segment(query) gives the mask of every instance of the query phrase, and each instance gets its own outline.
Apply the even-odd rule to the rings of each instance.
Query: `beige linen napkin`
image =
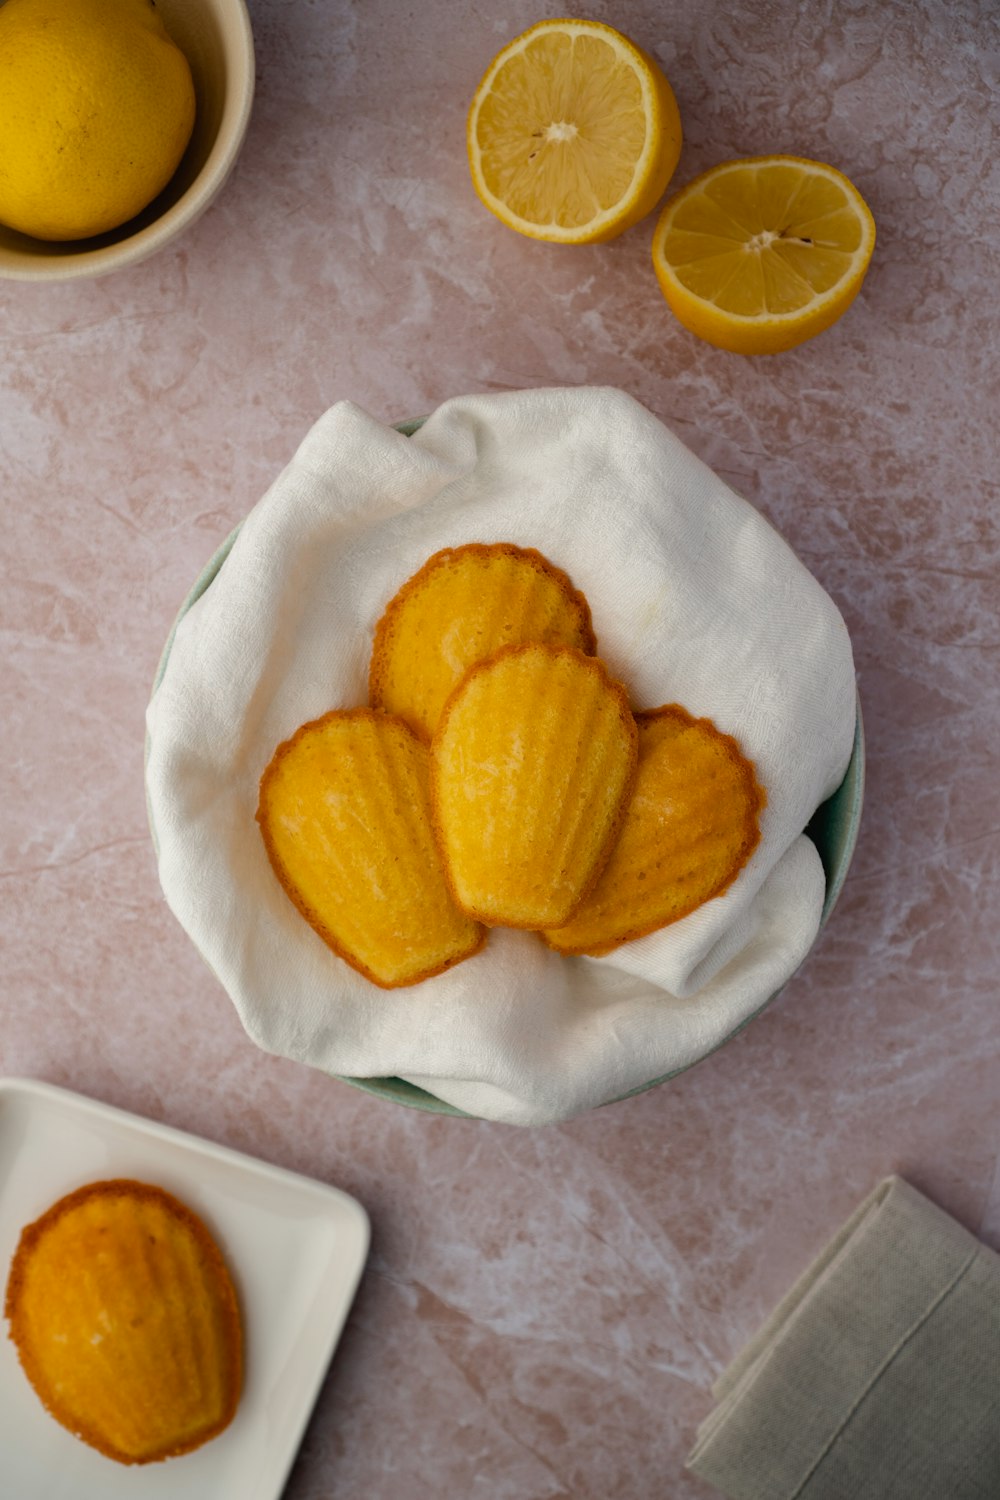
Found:
[[[836,789],[849,762],[855,726],[854,668],[847,630],[833,602],[769,524],[638,403],[614,389],[570,389],[455,398],[438,409],[411,440],[346,401],[327,411],[248,518],[215,580],[181,621],[148,713],[147,789],[163,888],[170,906],[227,990],[249,1034],[264,1049],[346,1076],[400,1076],[476,1115],[523,1124],[560,1121],[703,1057],[749,1018],[789,978],[817,936],[825,890],[819,855],[803,831],[816,807]],[[308,719],[365,702],[373,629],[390,598],[435,550],[472,541],[508,541],[538,549],[569,574],[589,600],[601,655],[641,708],[676,702],[738,737],[768,792],[760,845],[730,889],[686,918],[599,959],[558,957],[530,933],[496,929],[482,952],[444,974],[400,991],[379,990],[332,953],[299,915],[273,876],[254,817],[260,777],[277,745]]]
[[[687,1466],[733,1500],[997,1500],[1000,1495],[1000,1258],[904,1181],[894,1177],[883,1181],[856,1211],[713,1388],[720,1403],[701,1427]]]

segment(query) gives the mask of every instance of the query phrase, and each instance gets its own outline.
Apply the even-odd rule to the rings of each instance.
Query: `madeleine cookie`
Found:
[[[432,743],[432,794],[435,825],[455,900],[464,911],[489,925],[540,928],[567,922],[595,880],[617,834],[635,771],[638,736],[624,689],[609,676],[602,662],[571,647],[530,644],[510,647],[472,668],[447,702]]]
[[[144,1464],[183,1454],[211,1440],[231,1422],[238,1403],[242,1377],[242,1332],[236,1293],[220,1252],[207,1228],[185,1205],[158,1187],[124,1179],[93,1183],[62,1198],[23,1231],[11,1266],[5,1305],[11,1336],[29,1381],[51,1416],[81,1440],[121,1464]]]
[[[570,922],[543,934],[547,943],[561,953],[597,956],[676,921],[725,891],[748,861],[760,839],[759,815],[767,800],[751,765],[733,738],[718,731],[709,719],[695,719],[677,704],[638,714],[639,757],[635,788],[617,842],[597,883]]]
[[[376,626],[369,676],[369,703],[401,717],[416,731],[430,740],[446,699],[470,667],[505,646],[534,641],[571,645],[590,655],[596,648],[588,603],[565,574],[534,549],[524,549],[509,543],[485,544],[473,543],[436,552],[396,593]]]
[[[409,985],[439,973],[477,952],[486,939],[482,929],[456,908],[450,896],[430,820],[428,749],[401,720],[366,708],[333,712],[303,726],[276,751],[261,780],[257,817],[273,870],[291,901],[333,951],[372,982],[385,988]]]

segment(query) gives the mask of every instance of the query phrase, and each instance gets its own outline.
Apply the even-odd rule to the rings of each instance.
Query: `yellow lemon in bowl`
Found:
[[[680,156],[682,137],[678,107],[670,84],[654,60],[622,34],[600,22],[564,19],[541,22],[516,38],[493,59],[475,94],[468,117],[467,146],[474,188],[485,206],[511,228],[526,236],[557,243],[591,243],[612,239],[652,211],[663,194]]]
[[[191,136],[195,115],[195,94],[188,60],[169,36],[151,0],[8,0],[0,6],[0,223],[40,239],[61,241],[95,236],[128,221],[154,198],[173,176]]]

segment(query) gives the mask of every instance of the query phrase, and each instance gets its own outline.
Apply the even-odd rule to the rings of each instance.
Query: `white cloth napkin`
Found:
[[[476,1115],[525,1125],[561,1120],[689,1064],[721,1042],[790,977],[816,937],[825,889],[821,861],[802,831],[816,807],[838,787],[850,759],[855,719],[854,671],[848,633],[834,604],[773,529],[644,408],[618,390],[581,387],[468,397],[447,402],[409,439],[345,401],[326,412],[245,523],[217,578],[181,622],[148,714],[147,790],[164,892],[172,909],[230,995],[250,1036],[263,1048],[339,1075],[401,1077]],[[328,709],[364,704],[373,627],[396,589],[436,550],[474,540],[534,546],[568,574],[590,603],[600,656],[629,689],[636,709],[675,702],[737,737],[768,793],[760,846],[730,890],[683,920],[600,959],[558,957],[532,934],[495,929],[481,954],[422,984],[389,992],[371,985],[330,951],[291,905],[271,871],[254,817],[259,779],[277,744]]]

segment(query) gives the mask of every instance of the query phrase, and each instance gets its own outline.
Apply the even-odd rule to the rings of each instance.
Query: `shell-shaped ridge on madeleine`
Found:
[[[569,646],[533,643],[507,647],[471,669],[447,701],[431,744],[434,823],[457,905],[484,924],[539,929],[568,920],[597,877],[617,833],[633,781],[637,756],[637,731],[624,688],[610,676],[602,661]]]
[[[455,906],[449,889],[431,822],[428,748],[401,719],[370,708],[336,710],[304,725],[277,749],[262,777],[257,817],[273,871],[289,899],[331,950],[369,980],[385,989],[406,986],[440,973],[477,952],[486,940],[481,927]]]
[[[767,799],[753,767],[734,738],[723,733],[707,718],[696,719],[678,704],[638,713],[639,755],[635,788],[616,843],[597,882],[569,922],[545,932],[545,941],[559,953],[598,956],[683,918],[730,887],[750,859],[760,840],[760,816]]]
[[[431,739],[445,701],[470,667],[504,647],[534,641],[573,646],[589,655],[597,649],[588,602],[566,574],[538,551],[508,543],[475,543],[437,551],[398,590],[376,625],[369,674],[369,703],[399,716],[427,740]]]
[[[122,1464],[144,1464],[187,1453],[220,1434],[237,1409],[242,1379],[242,1331],[236,1292],[218,1246],[201,1220],[174,1196],[152,1185],[121,1179],[88,1184],[58,1201],[23,1231],[12,1263],[5,1303],[11,1336],[28,1379],[51,1415],[82,1441]]]

